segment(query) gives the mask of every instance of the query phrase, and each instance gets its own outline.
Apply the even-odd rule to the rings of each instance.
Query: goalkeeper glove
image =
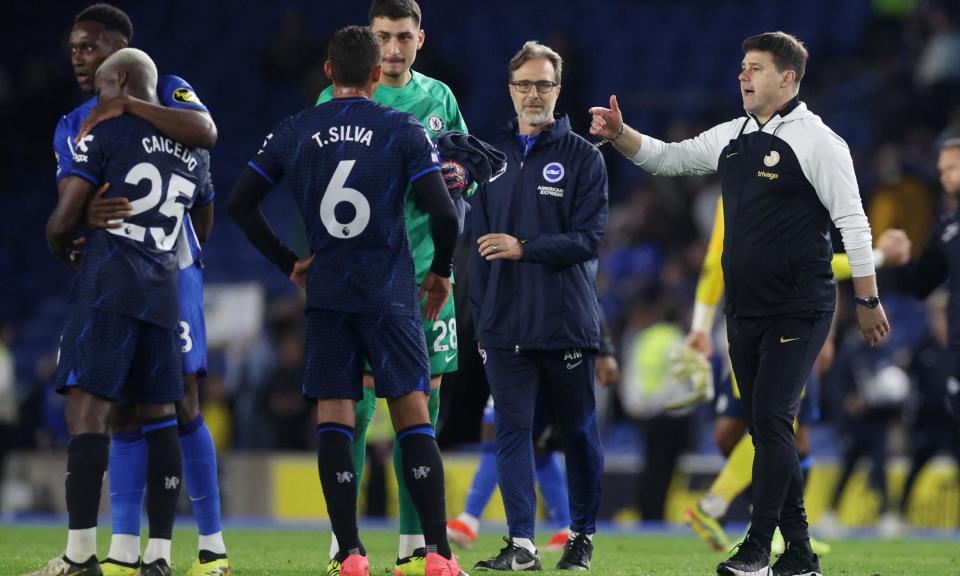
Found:
[[[682,398],[664,407],[669,410],[675,410],[682,409],[697,403],[713,401],[714,395],[713,377],[711,364],[704,355],[686,344],[682,344],[672,349],[669,353],[669,357],[672,367],[671,373],[680,381],[689,381],[691,385],[690,393]]]
[[[441,163],[441,174],[452,198],[460,198],[470,185],[470,179],[463,165],[456,161],[448,160]]]

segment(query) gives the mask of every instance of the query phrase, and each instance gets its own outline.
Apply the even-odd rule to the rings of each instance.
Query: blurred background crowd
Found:
[[[743,37],[783,29],[804,41],[811,55],[800,98],[849,144],[875,239],[890,227],[906,230],[918,255],[934,222],[951,207],[938,185],[935,161],[939,141],[960,135],[960,3],[944,0],[679,1],[515,2],[492,0],[483,3],[421,2],[426,42],[413,68],[450,85],[472,132],[487,139],[513,115],[507,92],[506,62],[525,40],[537,39],[559,51],[566,62],[558,111],[569,115],[575,131],[587,135],[590,105],[603,105],[616,93],[632,127],[670,142],[686,138],[742,113],[737,81]],[[366,4],[300,1],[215,3],[175,1],[122,4],[136,25],[132,44],[150,53],[162,73],[179,75],[191,83],[218,123],[219,140],[211,155],[219,203],[213,234],[205,249],[206,298],[211,352],[210,371],[201,392],[204,415],[221,453],[313,450],[312,412],[299,395],[303,368],[303,305],[289,282],[245,241],[222,209],[233,180],[271,127],[284,117],[313,103],[326,82],[321,71],[326,40],[340,26],[366,22]],[[51,383],[71,272],[47,252],[42,228],[56,200],[53,130],[60,117],[83,101],[70,67],[66,40],[74,15],[87,3],[66,1],[53,4],[14,3],[0,25],[9,45],[0,55],[0,215],[0,464],[10,455],[62,450],[66,438],[62,402]],[[682,488],[696,491],[698,475],[715,473],[719,466],[712,440],[713,405],[668,415],[624,409],[623,391],[648,386],[662,376],[642,361],[650,340],[640,337],[649,329],[670,326],[680,339],[688,329],[697,278],[711,230],[719,186],[717,178],[658,178],[649,176],[605,146],[610,182],[610,223],[600,258],[599,291],[623,375],[615,387],[598,389],[610,486],[636,486],[653,420],[677,419],[670,441],[684,457],[677,470],[692,479]],[[906,463],[925,446],[934,453],[960,450],[956,436],[941,439],[949,415],[924,395],[943,353],[946,306],[942,295],[921,303],[897,292],[888,272],[880,272],[880,287],[894,336],[880,349],[865,348],[852,320],[848,285],[840,288],[835,360],[823,377],[820,423],[812,435],[812,454],[835,470],[820,508],[828,509],[845,463],[870,462],[864,486],[875,515],[897,508]],[[486,389],[472,350],[464,286],[459,288],[461,373],[444,381],[440,439],[446,450],[471,450],[478,441]],[[264,206],[282,236],[304,249],[303,229],[290,197],[278,190]],[[936,507],[953,509],[941,525],[957,527],[960,503],[955,467],[936,491]],[[16,470],[7,470],[0,512],[44,509],[18,492]],[[635,502],[610,501],[605,516],[630,515]],[[637,513],[644,519],[662,519],[664,502]],[[717,337],[717,371],[723,371],[723,337]]]

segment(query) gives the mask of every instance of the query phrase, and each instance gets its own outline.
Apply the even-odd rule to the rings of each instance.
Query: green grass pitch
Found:
[[[834,552],[822,559],[824,574],[832,576],[937,576],[960,575],[960,543],[956,540],[914,540],[892,541],[848,540],[834,543]],[[691,537],[652,535],[603,535],[596,536],[592,574],[598,576],[673,575],[710,575],[724,556],[710,552],[698,541]],[[269,530],[235,529],[224,532],[236,576],[284,576],[322,574],[329,544],[328,532],[283,529]],[[66,530],[54,527],[17,527],[0,525],[0,576],[14,576],[36,569],[63,550]],[[371,575],[388,575],[396,552],[396,536],[391,532],[362,530],[362,537],[371,560]],[[196,544],[195,533],[186,529],[177,531],[174,540],[174,566],[176,574],[184,574],[192,562]],[[457,550],[463,568],[470,573],[474,562],[494,554],[503,545],[497,534],[486,533],[474,550]],[[543,552],[541,555],[546,573],[560,573],[552,569],[560,557],[560,552]],[[100,555],[105,555],[109,542],[109,528],[100,530]]]

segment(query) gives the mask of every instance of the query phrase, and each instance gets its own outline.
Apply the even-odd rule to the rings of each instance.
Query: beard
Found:
[[[530,126],[540,126],[548,123],[552,117],[552,111],[544,109],[541,113],[534,113],[526,112],[521,109],[518,113],[519,119],[524,123]]]

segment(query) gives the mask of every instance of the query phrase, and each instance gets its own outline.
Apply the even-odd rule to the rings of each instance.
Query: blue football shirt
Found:
[[[260,150],[248,165],[273,184],[286,179],[306,225],[311,253],[316,256],[310,271],[307,292],[307,307],[355,313],[386,315],[419,315],[418,296],[403,214],[404,194],[409,184],[422,176],[440,169],[436,150],[420,123],[412,116],[362,98],[336,99],[303,111],[279,124],[266,138]]]
[[[163,135],[142,119],[126,115],[100,123],[81,141],[76,143],[69,174],[83,178],[97,187],[107,181],[111,185],[106,197],[128,197],[134,213],[117,229],[92,231],[88,237],[84,255],[71,292],[71,302],[106,310],[172,329],[177,327],[179,318],[178,281],[179,266],[177,253],[187,212],[197,202],[208,202],[212,188],[202,185],[208,170],[209,155],[204,151],[194,151]]]
[[[54,153],[57,164],[56,178],[58,182],[70,173],[75,146],[75,138],[83,122],[99,101],[98,97],[94,96],[61,118],[56,127],[53,142]],[[205,105],[201,102],[191,85],[185,79],[172,75],[163,75],[158,78],[157,95],[161,105],[172,108],[209,112]],[[183,234],[187,243],[182,250],[181,259],[181,269],[202,261],[202,252],[190,219],[188,217],[183,226]],[[208,176],[206,185],[212,187],[205,196],[209,202],[213,200],[212,183]]]

